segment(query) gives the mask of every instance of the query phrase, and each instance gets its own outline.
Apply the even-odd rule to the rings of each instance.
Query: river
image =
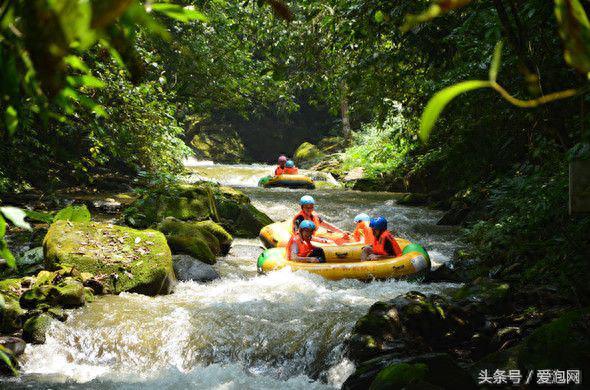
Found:
[[[66,323],[54,322],[48,334],[46,345],[29,345],[21,359],[23,375],[2,384],[12,388],[167,389],[189,388],[210,389],[330,389],[339,387],[355,368],[343,355],[343,343],[356,321],[376,300],[387,300],[407,291],[442,292],[449,284],[423,284],[393,280],[368,283],[353,280],[327,281],[320,276],[283,270],[263,276],[257,276],[255,262],[262,249],[257,239],[236,239],[228,256],[220,258],[216,266],[223,278],[208,284],[180,283],[173,294],[153,298],[135,294],[102,297],[80,309],[72,310]],[[288,218],[296,212],[298,197],[309,192],[316,198],[317,210],[328,220],[346,229],[351,229],[353,216],[360,212],[386,216],[394,230],[401,236],[425,245],[436,264],[445,263],[460,244],[455,230],[435,224],[441,212],[421,208],[396,205],[396,194],[378,193],[363,193],[338,189],[306,191],[256,188],[257,179],[273,171],[272,167],[263,165],[222,165],[192,162],[188,166],[193,173],[191,180],[200,177],[239,187],[251,198],[254,205],[276,220]]]

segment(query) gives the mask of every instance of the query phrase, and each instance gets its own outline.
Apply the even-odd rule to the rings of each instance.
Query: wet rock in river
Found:
[[[309,168],[320,160],[325,157],[325,153],[320,150],[317,146],[308,142],[303,142],[296,150],[294,153],[293,158],[297,165],[303,168]]]
[[[210,265],[202,262],[188,255],[173,255],[173,261],[174,269],[178,280],[182,281],[186,281],[209,282],[220,278],[220,277],[216,270]]]
[[[14,356],[18,356],[23,353],[26,347],[26,342],[20,338],[11,336],[0,336],[0,346],[7,349],[11,351]]]
[[[367,389],[376,390],[389,389],[475,389],[476,385],[469,373],[457,365],[449,355],[442,353],[431,353],[412,357],[400,358],[389,355],[361,364],[353,374],[345,382],[341,388],[346,390]]]
[[[49,315],[45,314],[41,314],[34,317],[29,318],[25,323],[23,327],[23,339],[30,343],[37,344],[41,344],[45,343],[46,339],[46,334],[52,321],[52,319]]]
[[[22,327],[22,316],[26,313],[21,307],[18,298],[11,294],[0,293],[0,332],[5,333],[11,333],[16,331]]]
[[[45,264],[48,269],[55,269],[59,267],[70,267],[82,272],[86,272],[96,275],[108,275],[104,282],[108,284],[108,290],[117,293],[125,291],[141,293],[147,295],[166,294],[171,292],[175,279],[172,264],[172,256],[164,235],[158,231],[148,230],[141,231],[126,227],[94,222],[80,222],[58,221],[51,225],[44,242]]]
[[[34,248],[27,251],[21,255],[16,258],[17,266],[21,274],[30,275],[35,274],[44,268],[44,257],[42,245]]]
[[[137,200],[125,211],[127,221],[131,226],[142,227],[154,226],[167,217],[172,217],[184,221],[200,221],[211,220],[217,222],[230,233],[238,237],[256,238],[262,226],[272,223],[271,219],[251,205],[248,197],[240,191],[209,182],[200,182],[195,184],[183,184],[170,189],[167,193],[156,196],[151,195]]]
[[[232,237],[219,225],[212,221],[192,222],[185,222],[174,218],[168,217],[163,220],[158,226],[158,230],[164,233],[173,253],[178,254],[187,254],[205,263],[210,264],[215,263],[218,256],[227,254],[231,245]]]
[[[24,292],[20,298],[20,302],[23,307],[30,308],[34,308],[42,304],[47,304],[52,306],[56,305],[67,308],[79,307],[85,304],[84,286],[81,282],[70,277],[61,280],[57,285],[47,284],[38,285]]]

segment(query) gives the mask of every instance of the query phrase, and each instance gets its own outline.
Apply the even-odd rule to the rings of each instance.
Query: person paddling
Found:
[[[354,221],[356,225],[353,234],[355,241],[362,241],[368,245],[372,245],[374,241],[374,238],[372,230],[370,227],[370,216],[364,213],[361,213],[355,216]]]
[[[293,233],[287,245],[287,251],[288,259],[292,261],[312,263],[321,263],[325,262],[325,255],[322,249],[314,246],[311,242],[312,236],[317,226],[311,220],[303,220],[299,225],[298,231]]]
[[[284,174],[288,174],[295,175],[299,173],[298,168],[297,168],[292,160],[288,160],[285,165]]]
[[[374,260],[385,258],[398,257],[402,255],[402,251],[394,237],[387,229],[388,221],[383,217],[370,219],[370,227],[374,236],[374,241],[371,246],[364,246],[361,255],[361,261]]]
[[[309,195],[305,195],[300,198],[299,203],[301,207],[301,211],[297,214],[295,216],[292,221],[292,231],[295,232],[297,231],[301,222],[305,220],[311,220],[314,224],[314,233],[319,227],[321,223],[328,228],[337,231],[338,229],[332,225],[324,221],[314,210],[315,205],[315,201],[313,197]],[[325,238],[319,237],[314,237],[314,240],[325,243],[329,243],[334,241]]]
[[[280,155],[278,159],[278,165],[276,169],[275,170],[274,175],[277,176],[281,175],[286,172],[285,171],[286,166],[285,166],[287,161],[287,157],[283,155]]]

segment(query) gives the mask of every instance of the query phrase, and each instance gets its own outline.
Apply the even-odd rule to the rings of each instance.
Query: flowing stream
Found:
[[[223,278],[208,284],[180,283],[173,294],[152,298],[136,294],[101,297],[83,308],[69,311],[69,319],[64,323],[54,322],[44,345],[28,345],[22,360],[23,376],[0,384],[12,388],[165,389],[191,388],[208,389],[319,389],[339,387],[355,368],[343,355],[343,343],[358,318],[377,300],[387,300],[407,291],[442,292],[449,284],[420,284],[394,280],[366,283],[353,280],[327,281],[320,276],[283,270],[263,276],[256,275],[255,262],[261,250],[257,239],[236,239],[228,256],[220,258],[216,266]],[[386,216],[394,230],[401,236],[423,244],[429,251],[435,264],[446,262],[459,244],[455,230],[435,225],[440,213],[432,210],[396,205],[395,194],[346,191],[338,189],[310,191],[316,199],[318,212],[334,224],[351,230],[353,216],[360,212]],[[298,210],[297,199],[307,191],[256,188],[257,179],[272,172],[273,167],[265,165],[222,165],[193,162],[188,164],[192,179],[204,178],[239,187],[251,198],[253,203],[275,220],[289,218]]]

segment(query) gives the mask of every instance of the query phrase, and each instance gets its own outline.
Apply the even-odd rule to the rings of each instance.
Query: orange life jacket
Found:
[[[296,167],[291,167],[293,168],[288,167],[286,168],[285,168],[283,173],[285,174],[289,174],[293,175],[298,174],[298,168]]]
[[[275,170],[274,175],[277,176],[284,174],[286,169],[288,169],[284,167],[278,166],[277,167]]]
[[[314,233],[319,227],[321,222],[321,221],[319,217],[315,212],[316,211],[312,211],[311,215],[311,219],[306,215],[304,213],[302,209],[297,215],[295,215],[292,221],[292,231],[296,231],[296,226],[295,222],[300,215],[305,220],[311,220],[315,225]]]
[[[362,221],[357,223],[356,227],[353,233],[353,235],[356,241],[360,241],[362,236],[364,239],[364,243],[368,245],[372,245],[374,241],[374,236],[370,227],[368,221]]]
[[[381,256],[392,255],[387,253],[385,249],[385,244],[388,240],[390,242],[394,251],[394,256],[396,257],[401,256],[402,252],[401,249],[392,234],[387,230],[385,230],[378,239],[375,239],[372,245],[373,253]]]
[[[304,240],[299,234],[295,233],[291,237],[288,243],[287,248],[287,258],[291,261],[291,248],[293,243],[296,243],[298,248],[298,253],[296,254],[300,257],[309,257],[315,248],[309,240]]]

